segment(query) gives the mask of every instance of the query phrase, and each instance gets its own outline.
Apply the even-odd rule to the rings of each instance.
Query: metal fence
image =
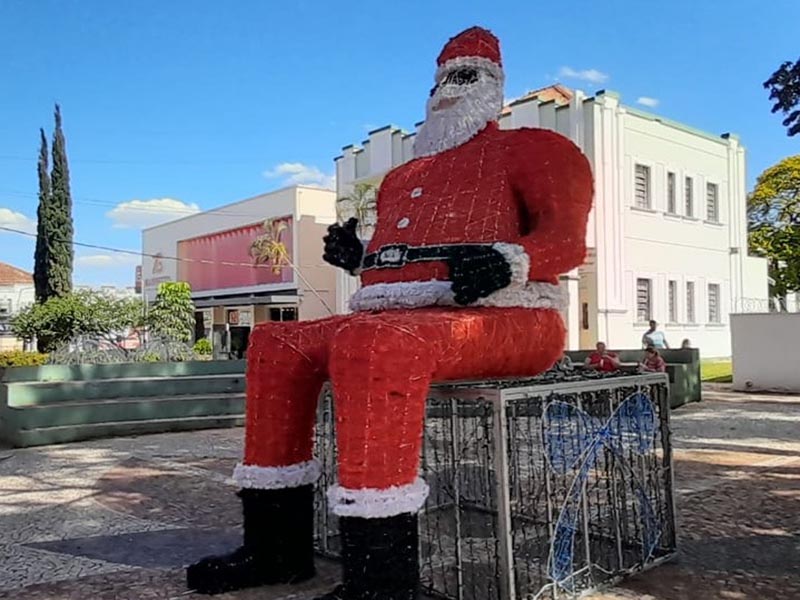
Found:
[[[676,548],[667,380],[663,374],[587,378],[549,374],[533,379],[434,385],[428,405],[421,469],[432,491],[420,516],[421,578],[424,591],[431,596],[459,600],[499,600],[570,597],[627,573],[638,571],[672,556]],[[332,558],[339,555],[337,518],[328,513],[324,491],[334,480],[336,454],[332,403],[328,393],[320,409],[317,450],[325,472],[319,488],[317,519],[318,551]]]

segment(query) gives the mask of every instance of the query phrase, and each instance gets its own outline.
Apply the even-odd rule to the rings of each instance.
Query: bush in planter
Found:
[[[22,367],[39,366],[44,365],[47,361],[49,355],[36,352],[28,352],[17,350],[9,351],[0,352],[0,368],[13,367]]]
[[[194,353],[199,356],[206,356],[211,355],[213,350],[212,346],[211,341],[206,338],[203,338],[196,341],[193,347]]]

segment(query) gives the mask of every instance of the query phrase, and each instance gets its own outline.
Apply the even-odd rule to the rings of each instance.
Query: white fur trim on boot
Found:
[[[277,467],[267,467],[239,464],[235,467],[232,478],[239,487],[244,488],[267,489],[279,489],[299,487],[315,483],[319,478],[321,471],[319,463],[314,459],[306,462]]]
[[[377,518],[384,518],[404,514],[415,514],[422,508],[429,494],[429,487],[423,479],[419,478],[411,484],[391,487],[386,489],[367,488],[363,489],[350,489],[339,486],[332,486],[327,493],[332,512],[336,515],[342,517]]]
[[[500,253],[510,265],[512,274],[512,285],[523,285],[528,282],[530,266],[530,258],[523,247],[518,244],[513,244],[502,242],[494,243],[492,248]]]

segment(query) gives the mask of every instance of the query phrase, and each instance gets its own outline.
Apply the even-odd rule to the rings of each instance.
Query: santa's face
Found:
[[[466,66],[462,65],[449,70],[442,74],[433,90],[427,104],[426,119],[415,139],[414,148],[416,157],[432,155],[457,146],[469,140],[490,122],[497,119],[502,106],[502,82],[486,69],[476,66]]]

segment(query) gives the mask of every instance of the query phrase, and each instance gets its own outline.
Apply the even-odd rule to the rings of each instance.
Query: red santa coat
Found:
[[[313,321],[259,324],[253,333],[248,357],[246,459],[235,471],[234,478],[241,486],[267,489],[312,483],[320,470],[312,458],[316,398],[325,379],[332,379],[336,400],[339,483],[330,493],[334,512],[342,516],[376,517],[417,511],[425,500],[428,488],[417,476],[428,387],[433,381],[537,374],[551,366],[562,351],[565,331],[559,313],[558,275],[580,265],[584,257],[586,224],[592,197],[590,165],[574,144],[554,132],[530,129],[503,131],[492,122],[473,139],[449,151],[412,161],[388,173],[378,193],[378,225],[367,250],[371,254],[392,243],[421,248],[445,244],[483,243],[495,245],[512,263],[513,283],[468,307],[446,308],[454,303],[446,263],[430,261],[362,271],[362,287],[353,297],[354,314]]]
[[[453,149],[431,156],[416,159],[389,172],[380,187],[377,199],[378,223],[366,253],[376,253],[389,244],[405,244],[416,247],[449,244],[482,243],[493,244],[511,264],[513,277],[512,285],[477,301],[474,305],[537,308],[562,308],[563,299],[558,287],[558,276],[580,265],[585,257],[586,226],[593,195],[592,173],[587,159],[570,140],[554,132],[537,129],[502,130],[493,121],[471,140]],[[455,304],[448,279],[448,267],[444,261],[410,263],[398,268],[375,268],[361,273],[362,288],[351,299],[352,310],[378,310]]]

